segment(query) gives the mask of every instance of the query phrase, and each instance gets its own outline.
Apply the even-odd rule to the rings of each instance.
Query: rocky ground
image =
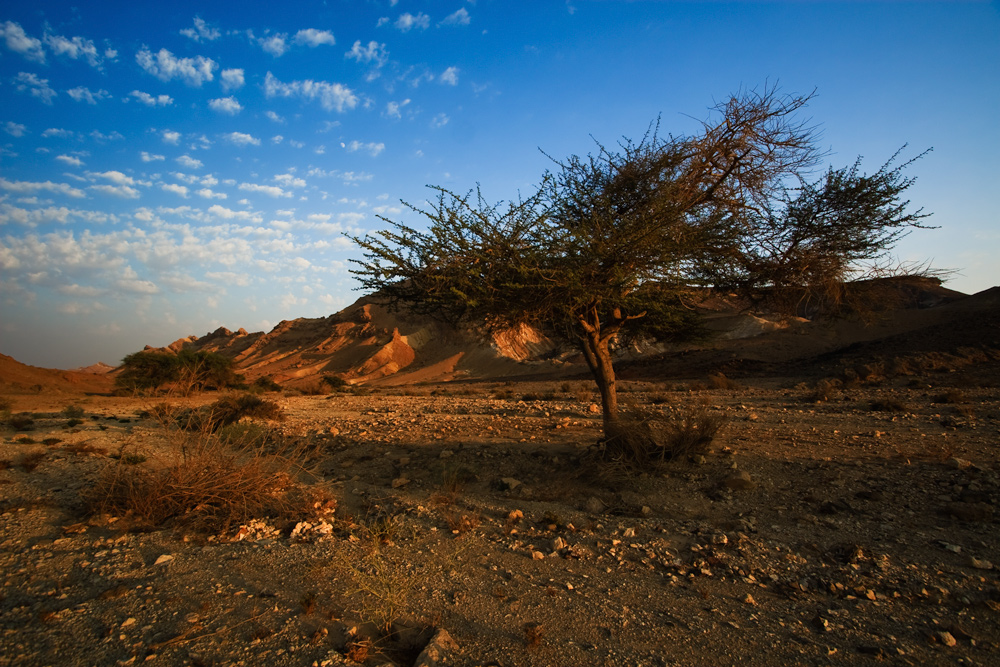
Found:
[[[148,398],[11,396],[13,416],[33,413],[34,424],[0,430],[0,665],[657,665],[1000,664],[1000,542],[998,538],[1000,390],[957,372],[856,381],[850,389],[795,378],[740,379],[740,385],[714,389],[646,381],[624,382],[622,399],[667,412],[699,405],[727,421],[706,455],[631,475],[592,463],[601,423],[589,382],[453,384],[324,396],[267,395],[281,405],[288,419],[278,425],[304,469],[296,474],[320,499],[279,517],[262,516],[212,531],[176,519],[154,528],[115,514],[88,514],[84,500],[111,465],[160,466],[175,442],[156,419],[136,416],[153,404]],[[218,397],[208,395],[171,403],[206,403]]]

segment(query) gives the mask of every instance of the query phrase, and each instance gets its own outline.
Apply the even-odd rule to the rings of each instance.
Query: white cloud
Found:
[[[185,186],[174,184],[162,184],[161,187],[162,191],[171,192],[177,194],[182,197],[187,198],[188,196],[188,188]]]
[[[71,98],[78,102],[85,102],[92,105],[96,104],[98,100],[111,97],[110,93],[106,90],[90,91],[87,87],[80,86],[66,91]]]
[[[212,187],[219,183],[218,179],[211,174],[201,177],[200,183],[205,186]]]
[[[65,56],[75,60],[84,58],[92,67],[101,68],[101,60],[93,41],[80,37],[68,38],[61,36],[46,34],[43,40],[57,56]]]
[[[385,115],[389,117],[398,119],[401,118],[401,109],[411,103],[411,99],[406,99],[400,102],[391,101],[387,103]]]
[[[388,61],[388,54],[385,44],[381,44],[375,41],[370,41],[367,46],[363,47],[360,40],[356,40],[353,45],[350,51],[345,53],[345,58],[353,59],[360,63],[367,64],[374,64],[377,68],[382,66]]]
[[[276,135],[271,138],[271,142],[276,145],[280,144],[284,140],[284,136],[282,135]]]
[[[308,80],[283,83],[273,76],[271,72],[267,72],[265,79],[265,93],[267,98],[278,97],[299,97],[309,101],[318,100],[323,108],[329,111],[335,110],[339,112],[355,108],[358,103],[358,98],[352,90],[338,83]]]
[[[169,106],[174,102],[173,98],[165,94],[161,94],[155,97],[145,92],[137,90],[133,90],[129,95],[144,104],[151,107],[160,106]]]
[[[469,25],[471,21],[471,18],[468,11],[463,7],[451,14],[441,21],[441,25],[454,25],[458,26]]]
[[[32,73],[20,72],[13,81],[17,90],[21,92],[28,92],[30,95],[39,99],[44,103],[50,105],[52,104],[52,99],[58,95],[57,92],[48,85],[48,79],[40,79],[36,74]]]
[[[244,70],[237,68],[223,69],[220,75],[221,85],[224,93],[232,90],[237,90],[245,84]]]
[[[363,150],[370,153],[373,157],[379,155],[385,148],[385,144],[380,142],[378,143],[372,142],[366,143],[362,143],[356,140],[354,140],[349,143],[341,143],[341,146],[349,152],[356,152],[360,150]]]
[[[228,194],[216,192],[208,188],[203,188],[196,191],[196,194],[203,198],[208,199],[221,199],[223,200],[228,198]]]
[[[270,110],[265,112],[265,116],[272,121],[276,123],[283,124],[286,122],[284,118],[275,112]]]
[[[107,195],[125,199],[136,199],[140,197],[139,191],[132,187],[125,185],[93,185],[87,188]]]
[[[240,219],[255,222],[262,222],[262,217],[258,214],[245,211],[237,211],[218,205],[212,205],[206,212],[215,217],[223,219]]]
[[[58,155],[55,159],[63,162],[67,164],[72,166],[79,167],[85,164],[78,157],[66,155]]]
[[[224,113],[230,115],[237,115],[243,108],[238,101],[234,97],[230,96],[231,97],[213,99],[208,102],[210,108],[219,113]]]
[[[283,33],[279,33],[268,37],[259,39],[258,42],[264,50],[276,58],[280,57],[288,50],[287,39],[287,34]]]
[[[430,20],[428,15],[421,13],[414,15],[407,12],[399,16],[394,24],[396,28],[403,32],[407,32],[414,28],[421,29],[428,29]]]
[[[26,59],[34,62],[45,63],[46,59],[45,52],[41,40],[28,36],[19,24],[11,21],[7,21],[0,25],[0,36],[4,39],[7,49],[20,54]]]
[[[156,154],[151,154],[143,150],[140,154],[142,161],[147,163],[157,161],[161,161],[165,160],[165,156]]]
[[[89,136],[95,140],[100,142],[109,141],[116,141],[124,139],[124,135],[116,131],[113,131],[109,134],[104,134],[98,130],[93,130]]]
[[[234,131],[223,136],[224,139],[235,145],[243,147],[250,145],[259,146],[261,141],[251,135]]]
[[[199,169],[203,167],[202,161],[191,157],[185,154],[175,159],[177,163],[186,168],[193,169]]]
[[[454,86],[458,84],[458,75],[459,69],[453,66],[448,68],[439,76],[439,82]]]
[[[136,61],[144,70],[165,82],[175,79],[180,79],[190,86],[199,87],[206,81],[212,81],[214,77],[213,71],[218,67],[217,62],[202,56],[197,56],[193,58],[176,58],[168,49],[162,49],[154,56],[147,47],[143,47],[136,55]]]
[[[439,128],[447,125],[450,119],[445,113],[440,113],[433,117],[431,122],[431,126],[435,128]]]
[[[177,145],[179,142],[181,135],[180,133],[175,131],[166,130],[162,132],[162,138],[163,142],[168,144]]]
[[[306,45],[312,47],[316,47],[322,45],[335,45],[334,35],[329,31],[310,28],[310,29],[299,30],[296,34],[293,41],[298,45]]]
[[[7,121],[4,127],[5,132],[17,138],[21,137],[25,134],[27,129],[25,125],[16,123],[11,121]]]
[[[0,177],[0,189],[18,193],[32,194],[40,191],[44,191],[67,195],[76,198],[83,198],[86,196],[83,191],[63,183],[54,183],[51,181],[39,182],[17,181],[10,181],[4,178]]]
[[[248,183],[241,183],[238,188],[242,191],[260,193],[275,198],[292,197],[291,193],[287,192],[280,187],[263,185]]]
[[[180,30],[181,34],[197,42],[208,41],[213,41],[219,38],[221,34],[219,30],[215,28],[209,27],[205,21],[199,17],[193,18],[194,28],[187,28]]]
[[[306,181],[289,173],[281,174],[275,175],[274,180],[286,187],[299,188],[303,188],[307,185]]]
[[[48,128],[43,132],[41,136],[45,138],[55,137],[66,138],[72,137],[74,133],[71,131],[61,128]]]
[[[136,183],[135,179],[117,170],[111,170],[106,172],[87,172],[87,176],[103,178],[117,185],[135,185]]]

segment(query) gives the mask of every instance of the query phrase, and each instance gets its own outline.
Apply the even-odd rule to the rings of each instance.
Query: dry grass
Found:
[[[174,520],[211,530],[226,530],[232,525],[263,516],[280,516],[293,505],[293,478],[300,470],[295,460],[266,453],[260,448],[233,441],[224,441],[209,430],[211,422],[207,422],[203,430],[191,432],[163,426],[162,434],[166,442],[166,454],[153,460],[150,465],[142,465],[139,456],[127,457],[121,451],[118,460],[108,466],[85,498],[91,513],[130,517],[141,525],[158,525]]]
[[[40,464],[46,457],[46,452],[42,451],[36,451],[23,454],[18,458],[17,464],[24,472],[29,473],[35,471]]]
[[[668,414],[644,406],[630,405],[621,411],[618,420],[607,426],[602,457],[605,462],[612,462],[630,468],[641,469],[646,466],[681,460],[705,452],[725,422],[724,416],[710,413],[705,406],[678,410]]]

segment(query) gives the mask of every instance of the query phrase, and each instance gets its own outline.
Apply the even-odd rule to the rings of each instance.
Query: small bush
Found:
[[[884,399],[876,399],[871,402],[871,409],[874,411],[901,413],[909,412],[909,407],[898,399],[890,398]]]
[[[841,381],[834,379],[821,379],[816,385],[814,389],[806,398],[807,401],[816,403],[829,401],[836,398],[842,385]]]
[[[709,376],[708,384],[711,389],[722,390],[736,390],[742,388],[740,384],[730,379],[721,373],[720,373]]]
[[[257,389],[266,392],[280,392],[282,389],[280,385],[271,378],[266,376],[261,376],[255,380],[251,385],[251,389]]]
[[[82,424],[85,422],[81,419],[74,419],[67,420],[66,427],[71,428]]]
[[[46,457],[46,453],[43,451],[38,451],[34,452],[26,453],[19,457],[17,465],[25,472],[28,473],[33,472]]]
[[[35,422],[29,414],[25,413],[20,413],[22,414],[12,415],[7,421],[8,425],[14,429],[20,431],[33,429]]]
[[[189,411],[178,416],[178,421],[184,430],[215,432],[222,428],[238,422],[244,418],[265,419],[279,421],[284,419],[284,412],[278,404],[254,394],[245,393],[243,394],[226,396],[198,410]]]
[[[9,412],[13,409],[13,402],[11,399],[4,397],[0,397],[0,413]]]
[[[83,408],[79,406],[75,405],[71,405],[64,408],[61,414],[65,417],[71,419],[80,419],[85,416],[85,412]]]
[[[321,378],[320,382],[328,386],[332,390],[336,391],[344,388],[350,386],[348,382],[342,377],[330,374],[324,374]]]
[[[950,389],[943,393],[935,396],[932,400],[933,403],[940,404],[959,404],[969,402],[969,398],[967,394],[961,390],[957,389]]]
[[[679,460],[705,452],[725,422],[725,417],[711,413],[704,407],[681,411],[669,416],[649,408],[633,405],[622,410],[617,421],[608,426],[604,441],[603,459],[623,465],[629,468],[641,469],[649,465]]]
[[[329,393],[328,389],[324,389],[323,383],[317,382],[309,385],[305,385],[297,389],[300,395],[312,396],[325,395]]]

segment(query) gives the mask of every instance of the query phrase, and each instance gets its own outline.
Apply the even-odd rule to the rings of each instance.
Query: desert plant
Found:
[[[722,390],[734,390],[742,388],[738,383],[730,379],[720,372],[709,376],[708,384],[711,389]]]
[[[46,457],[46,453],[43,451],[36,451],[23,454],[19,457],[17,465],[25,472],[28,473],[33,472]]]
[[[85,415],[85,411],[81,406],[75,405],[71,405],[64,408],[61,413],[65,417],[69,419],[82,419]]]
[[[7,424],[14,429],[20,431],[33,429],[35,423],[33,418],[28,413],[20,413],[10,416],[7,420]]]
[[[176,420],[185,430],[194,431],[206,430],[213,433],[224,427],[235,424],[244,418],[261,419],[280,421],[284,420],[284,413],[279,404],[251,393],[242,393],[223,397],[210,404],[199,409],[179,413]]]
[[[252,389],[256,389],[267,392],[278,392],[282,389],[280,385],[271,378],[266,376],[261,376],[254,380],[250,385]]]
[[[629,404],[625,409],[615,429],[605,436],[600,458],[631,468],[641,469],[651,465],[686,459],[691,456],[705,452],[725,422],[724,416],[711,413],[703,406],[679,410],[668,415],[656,410],[636,404]]]
[[[812,392],[807,395],[806,400],[813,403],[827,402],[835,398],[839,393],[842,384],[840,380],[834,379],[821,379],[816,384]]]
[[[333,568],[352,582],[354,586],[349,597],[359,606],[354,610],[363,620],[373,623],[381,632],[388,632],[394,622],[398,621],[408,607],[410,595],[419,580],[408,568],[410,561],[404,554],[391,549],[377,541],[348,550],[344,549],[338,552],[333,561]],[[358,553],[359,547],[364,552]]]
[[[938,404],[954,404],[967,403],[969,399],[968,395],[962,390],[953,388],[946,391],[933,397],[932,402]]]
[[[909,411],[909,407],[904,403],[898,399],[892,398],[884,398],[880,399],[871,400],[871,409],[874,411],[886,412],[903,413]]]
[[[349,383],[341,376],[330,374],[324,374],[321,378],[320,382],[328,386],[332,390],[336,391],[348,387]]]

